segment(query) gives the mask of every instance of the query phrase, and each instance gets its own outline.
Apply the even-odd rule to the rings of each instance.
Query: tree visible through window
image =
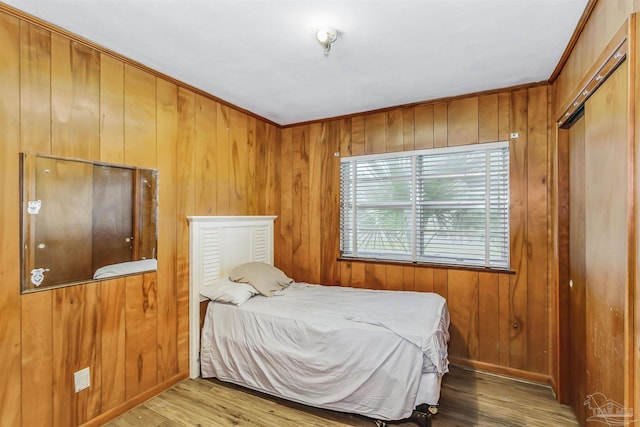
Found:
[[[341,254],[345,257],[404,260],[408,261],[507,268],[509,264],[509,149],[506,142],[427,150],[379,155],[356,156],[341,159]]]

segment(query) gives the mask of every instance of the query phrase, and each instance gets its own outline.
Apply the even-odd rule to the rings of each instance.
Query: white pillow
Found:
[[[231,281],[227,276],[214,281],[210,284],[201,287],[200,292],[201,295],[208,298],[213,301],[233,304],[239,306],[258,293],[258,291],[250,285]]]
[[[282,271],[272,265],[261,262],[249,262],[236,267],[229,273],[229,278],[236,282],[246,283],[250,285],[263,295],[270,296],[276,292],[285,288],[291,284],[293,280],[285,275]]]

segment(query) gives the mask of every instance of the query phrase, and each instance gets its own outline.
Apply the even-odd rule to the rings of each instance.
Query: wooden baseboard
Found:
[[[111,409],[90,420],[82,425],[82,427],[88,427],[99,426],[113,419],[127,411],[143,403],[153,397],[167,390],[188,377],[188,373],[184,372],[176,375],[148,390],[140,394],[118,406]]]
[[[469,368],[476,370],[504,376],[519,380],[524,381],[542,384],[549,386],[553,385],[552,377],[549,375],[526,371],[518,369],[495,365],[489,363],[453,357],[449,358],[451,364],[464,368]]]
[[[557,384],[557,383],[554,377],[550,377],[550,382],[549,384],[553,393],[555,399],[561,403],[566,403],[561,401],[560,401],[558,393]]]

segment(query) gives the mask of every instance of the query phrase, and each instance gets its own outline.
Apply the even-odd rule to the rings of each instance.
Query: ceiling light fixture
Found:
[[[321,29],[317,31],[316,36],[319,43],[323,48],[324,55],[327,57],[331,48],[331,44],[337,40],[338,33],[335,29],[328,27]]]

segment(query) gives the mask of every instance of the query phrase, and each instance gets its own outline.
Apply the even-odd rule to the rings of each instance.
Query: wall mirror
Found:
[[[21,160],[21,253],[22,291],[27,292],[156,270],[158,201],[158,171],[154,170],[28,153],[21,153]]]

